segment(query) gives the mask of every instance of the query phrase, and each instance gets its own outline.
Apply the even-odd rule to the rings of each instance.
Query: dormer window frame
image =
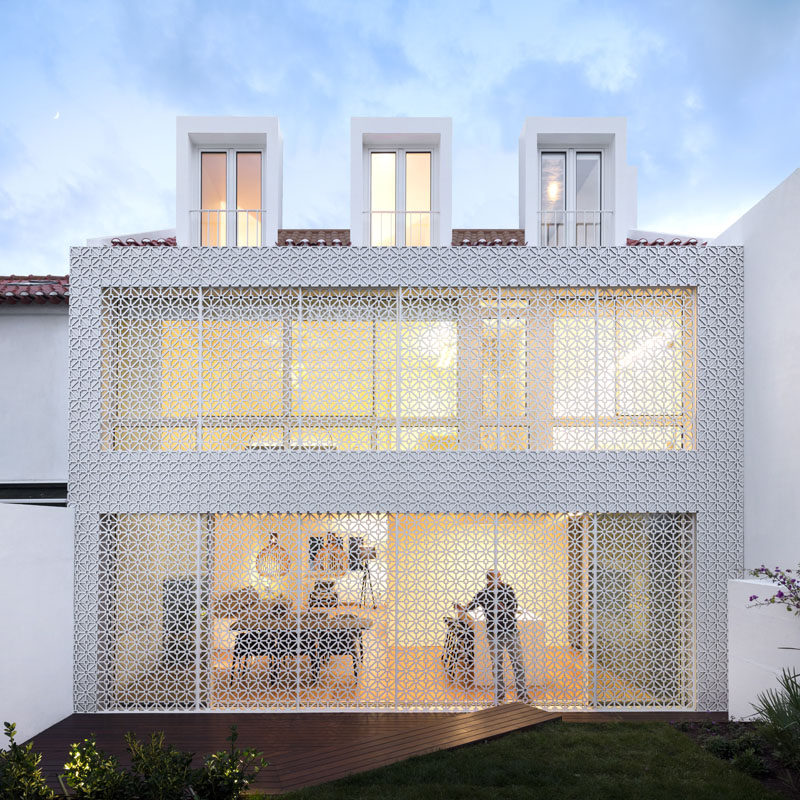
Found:
[[[433,220],[430,242],[430,247],[450,247],[452,235],[452,119],[447,117],[352,117],[350,132],[350,223],[351,245],[357,247],[371,247],[370,211],[370,152],[431,152],[431,212],[426,212]],[[405,231],[400,239],[405,242]],[[405,210],[398,205],[396,210]],[[414,246],[410,241],[407,246]]]
[[[394,214],[392,221],[393,242],[388,246],[405,247],[421,246],[428,247],[437,243],[439,239],[440,172],[439,147],[434,144],[363,144],[363,164],[364,220],[363,233],[364,241],[371,246],[387,246],[374,242],[375,214]],[[395,210],[373,209],[372,196],[372,155],[390,153],[395,154]],[[407,209],[407,155],[426,153],[430,155],[429,192],[429,211],[411,210]],[[411,233],[410,228],[416,226],[424,229],[423,214],[427,214],[428,231],[427,242],[423,233]],[[378,229],[386,227],[378,220]]]
[[[542,240],[541,221],[542,216],[541,153],[574,150],[578,152],[601,152],[602,218],[601,247],[624,246],[629,232],[637,227],[637,169],[627,162],[627,123],[623,117],[526,117],[519,137],[519,225],[525,232],[525,240],[529,246],[547,246]]]
[[[282,201],[283,145],[278,119],[274,117],[178,117],[176,127],[176,235],[178,246],[215,246],[213,242],[201,245],[201,221],[202,153],[226,152],[226,218],[227,246],[235,247],[256,246],[271,246],[277,243],[278,231],[282,226]],[[256,220],[248,219],[245,230],[252,231],[257,221],[260,225],[260,235],[256,234],[257,242],[242,241],[236,220],[236,153],[261,152],[261,211]],[[239,233],[239,241],[229,235]]]

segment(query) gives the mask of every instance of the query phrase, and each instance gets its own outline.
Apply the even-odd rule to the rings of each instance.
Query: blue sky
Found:
[[[284,137],[284,226],[348,226],[348,120],[355,115],[453,116],[454,130],[453,226],[517,226],[517,141],[525,115],[622,115],[628,118],[629,162],[639,167],[639,227],[714,236],[800,165],[800,1],[720,2],[435,2],[339,2],[323,0],[284,2],[4,2],[0,3],[0,62],[4,79],[0,135],[0,274],[67,271],[67,248],[92,236],[174,227],[175,116],[186,114],[278,115]]]

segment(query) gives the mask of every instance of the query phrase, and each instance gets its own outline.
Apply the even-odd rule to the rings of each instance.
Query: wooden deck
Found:
[[[728,718],[725,713],[636,711],[622,712],[577,712],[549,713],[518,702],[471,713],[129,713],[73,714],[34,738],[35,749],[43,754],[42,769],[49,783],[56,791],[69,745],[95,733],[100,748],[118,757],[123,764],[129,763],[123,735],[132,730],[142,739],[154,731],[164,731],[168,742],[183,750],[204,754],[226,748],[231,725],[238,725],[240,746],[260,749],[270,765],[261,772],[253,788],[275,795],[394,763],[410,757],[482,741],[558,719],[568,723],[679,721]]]
[[[147,713],[73,714],[35,737],[35,749],[43,754],[42,768],[49,785],[58,790],[58,775],[62,773],[69,745],[95,733],[100,748],[118,757],[123,764],[129,763],[123,735],[131,730],[142,738],[157,730],[165,731],[167,742],[182,750],[206,753],[226,748],[231,725],[237,724],[240,746],[260,749],[270,764],[259,775],[253,788],[269,794],[278,794],[332,780],[438,750],[454,748],[493,738],[560,718],[559,714],[542,711],[520,703],[509,704],[471,713],[335,713],[267,714],[259,713],[169,714]]]

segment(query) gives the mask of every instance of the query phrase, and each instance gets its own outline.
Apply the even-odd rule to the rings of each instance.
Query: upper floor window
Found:
[[[369,151],[369,192],[370,242],[371,246],[431,246],[433,226],[431,152],[395,149],[387,151]]]
[[[569,149],[560,151],[540,152],[540,244],[544,246],[598,246],[602,244],[604,219],[602,176],[602,153]]]
[[[263,153],[259,151],[205,150],[200,153],[200,200],[196,223],[199,227],[199,239],[201,246],[257,246],[262,244],[263,210]]]

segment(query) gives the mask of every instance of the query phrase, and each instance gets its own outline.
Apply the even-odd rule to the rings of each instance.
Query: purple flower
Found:
[[[749,598],[749,602],[751,602],[759,598],[758,597],[757,595],[751,595]]]
[[[776,593],[775,597],[779,599],[781,599],[785,596],[783,592],[780,590]]]

